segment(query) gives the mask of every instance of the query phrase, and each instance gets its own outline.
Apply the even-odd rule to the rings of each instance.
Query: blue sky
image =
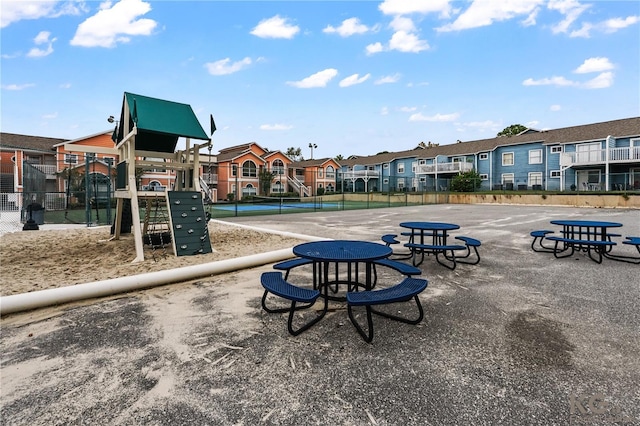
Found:
[[[445,144],[493,137],[505,127],[517,123],[542,130],[640,116],[640,1],[516,0],[483,0],[461,1],[435,0],[338,1],[15,1],[1,1],[1,128],[5,132],[73,139],[111,129],[106,117],[119,114],[124,91],[190,104],[208,133],[208,116],[213,113],[218,129],[213,137],[214,152],[226,147],[253,141],[273,151],[300,147],[305,158],[310,158],[309,142],[317,145],[313,158],[356,155],[411,149],[421,142]]]

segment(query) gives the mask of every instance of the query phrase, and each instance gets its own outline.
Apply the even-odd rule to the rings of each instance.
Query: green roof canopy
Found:
[[[117,143],[123,140],[126,135],[133,129],[135,123],[137,123],[138,132],[135,138],[135,149],[141,150],[171,153],[175,151],[178,138],[182,137],[203,140],[209,140],[209,138],[197,119],[190,105],[163,100],[126,92],[125,91],[120,119],[120,125],[117,136]],[[125,101],[128,106],[129,114],[129,128],[124,130]]]

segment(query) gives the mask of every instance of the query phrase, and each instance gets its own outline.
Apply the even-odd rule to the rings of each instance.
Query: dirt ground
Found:
[[[108,241],[110,237],[110,227],[87,228],[55,230],[21,231],[0,235],[0,295],[5,296],[65,286],[171,269],[260,253],[292,247],[302,241],[271,233],[261,232],[213,221],[208,224],[213,253],[193,256],[175,256],[170,245],[155,249],[145,245],[145,261],[136,263],[131,262],[136,257],[133,234],[124,235],[118,240]]]

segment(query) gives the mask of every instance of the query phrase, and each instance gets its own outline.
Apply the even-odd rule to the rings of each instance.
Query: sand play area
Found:
[[[145,246],[145,261],[136,263],[131,262],[135,257],[135,246],[132,234],[124,235],[118,240],[107,241],[110,237],[110,227],[84,228],[53,230],[21,231],[0,235],[0,295],[5,296],[132,275],[165,270],[289,248],[303,240],[239,227],[213,221],[208,224],[213,253],[194,256],[175,256],[170,245],[163,249]]]

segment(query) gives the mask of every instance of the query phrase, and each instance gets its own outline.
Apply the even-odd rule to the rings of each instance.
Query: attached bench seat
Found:
[[[277,270],[285,271],[284,280],[287,280],[291,269],[301,266],[307,265],[313,263],[312,260],[303,258],[296,258],[277,263],[272,267]]]
[[[389,247],[394,246],[392,245],[400,244],[400,242],[397,238],[397,234],[386,234],[381,237],[381,240]],[[392,256],[395,259],[407,259],[411,257],[411,253],[409,252],[407,253],[393,253]],[[405,233],[401,234],[404,235]]]
[[[422,271],[418,268],[414,266],[395,260],[388,258],[383,258],[385,259],[380,259],[373,262],[373,286],[377,285],[377,266],[381,266],[389,268],[394,270],[408,277],[414,276],[422,274]]]
[[[388,288],[377,290],[351,292],[347,293],[347,303],[348,315],[352,323],[362,338],[369,343],[373,340],[374,331],[372,314],[376,314],[391,319],[414,325],[422,321],[424,316],[424,312],[418,296],[428,285],[428,280],[408,277],[398,284]],[[415,318],[406,318],[375,310],[371,306],[411,301],[409,300],[414,299],[418,310],[418,316]],[[367,322],[367,331],[356,320],[353,308],[357,306],[363,306],[366,308]]]
[[[454,245],[450,244],[444,245],[436,245],[412,243],[406,243],[405,247],[409,248],[413,253],[413,265],[418,266],[423,262],[425,253],[428,254],[435,254],[437,262],[449,269],[454,270],[456,266],[456,260],[455,251],[468,249],[467,247],[462,245]],[[446,263],[441,260],[441,256],[442,256],[451,263]],[[450,251],[450,255],[446,254]],[[418,259],[418,254],[421,257]]]
[[[536,252],[553,252],[555,248],[551,247],[544,246],[543,242],[547,235],[555,233],[551,230],[534,230],[529,234],[534,238],[531,244],[532,250]],[[538,243],[538,247],[536,247],[536,243]]]
[[[480,255],[477,248],[481,246],[481,242],[477,239],[466,236],[456,236],[455,238],[465,243],[468,252],[464,255],[455,257],[457,262],[462,263],[474,265],[480,263]],[[475,260],[471,261],[466,259],[470,258],[472,253],[472,248],[475,254]]]
[[[328,306],[327,298],[324,298],[324,309],[316,316],[311,320],[294,330],[293,321],[295,312],[302,309],[307,309],[314,305],[317,299],[320,295],[320,291],[315,289],[309,289],[296,286],[286,281],[281,272],[264,272],[261,276],[261,284],[265,290],[261,303],[264,310],[269,313],[278,313],[289,312],[287,327],[290,334],[296,336],[309,328],[316,323],[326,314]],[[266,301],[269,293],[290,301],[291,303],[290,308],[268,308]],[[304,305],[295,306],[298,303],[303,303]]]
[[[608,252],[616,243],[612,241],[588,240],[584,240],[555,236],[548,236],[547,239],[555,242],[553,253],[556,258],[563,258],[573,255],[575,249],[588,252],[589,257],[598,263],[602,262],[603,253]],[[562,247],[559,247],[560,243],[564,243]],[[597,257],[593,257],[593,253],[597,254]],[[561,254],[568,251],[568,254]]]
[[[640,256],[613,255],[609,252],[606,256],[612,259],[634,264],[640,264]],[[634,246],[637,250],[640,255],[640,237],[626,237],[622,244]]]

